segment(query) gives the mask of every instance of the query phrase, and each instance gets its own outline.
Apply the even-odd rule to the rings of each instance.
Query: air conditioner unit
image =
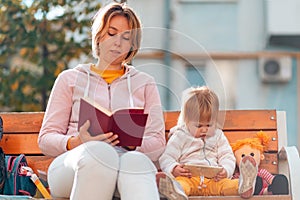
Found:
[[[292,76],[292,59],[289,57],[261,57],[263,58],[259,58],[259,75],[262,81],[267,83],[270,82],[287,82],[291,80]]]

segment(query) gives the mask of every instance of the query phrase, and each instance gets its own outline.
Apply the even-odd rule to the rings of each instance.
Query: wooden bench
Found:
[[[287,143],[286,120],[284,111],[268,110],[227,110],[222,112],[220,119],[225,119],[223,129],[224,132],[230,142],[247,137],[253,137],[257,132],[262,130],[268,134],[272,139],[265,153],[265,158],[260,166],[275,174],[279,173],[286,175],[289,181],[289,185],[290,195],[285,195],[255,196],[251,199],[269,199],[292,200],[300,200],[300,191],[295,189],[300,182],[300,161],[298,151],[295,147],[287,147]],[[0,144],[6,154],[16,154],[25,153],[29,164],[36,173],[39,170],[46,171],[53,158],[49,157],[43,155],[38,147],[37,142],[38,134],[40,129],[44,114],[43,112],[12,112],[0,113],[4,123],[4,134]],[[169,111],[164,113],[166,130],[166,137],[170,129],[176,124],[179,112],[177,111]],[[227,196],[209,197],[191,196],[190,200],[208,199],[219,200],[223,199],[236,200],[241,198],[237,196]]]

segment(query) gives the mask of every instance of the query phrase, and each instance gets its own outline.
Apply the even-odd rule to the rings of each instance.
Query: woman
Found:
[[[92,48],[94,57],[98,60],[96,64],[81,64],[73,69],[66,70],[57,77],[49,99],[38,141],[40,148],[44,154],[56,157],[49,167],[48,174],[48,180],[52,197],[66,197],[72,199],[92,199],[111,200],[115,191],[116,186],[122,200],[146,199],[157,200],[159,196],[155,179],[156,169],[153,162],[157,161],[164,149],[165,144],[164,133],[164,123],[159,95],[155,81],[151,76],[138,71],[127,63],[136,55],[140,46],[141,38],[141,24],[133,10],[124,4],[113,3],[101,8],[93,19],[92,32]],[[91,137],[88,131],[90,125],[89,120],[77,131],[80,98],[87,96],[109,110],[113,110],[124,107],[143,107],[148,116],[143,141],[141,147],[122,147],[116,146],[119,142],[116,134],[110,132]]]

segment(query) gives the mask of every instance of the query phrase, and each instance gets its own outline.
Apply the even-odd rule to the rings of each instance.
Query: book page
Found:
[[[113,111],[111,111],[105,108],[90,98],[88,97],[84,97],[81,99],[83,99],[88,103],[97,109],[101,111],[107,115],[107,116],[111,116],[115,113],[122,114],[130,114],[134,113],[139,114],[143,114],[144,112],[144,108],[140,107],[126,107],[117,109]]]
[[[102,106],[93,100],[88,97],[83,97],[82,99],[84,100],[91,105],[97,109],[101,111],[107,115],[107,116],[111,116],[112,114],[112,112]]]
[[[212,178],[216,176],[222,169],[222,167],[214,166],[199,165],[193,164],[185,164],[183,168],[188,169],[189,169],[192,174],[192,176],[200,176],[202,175],[207,178]]]

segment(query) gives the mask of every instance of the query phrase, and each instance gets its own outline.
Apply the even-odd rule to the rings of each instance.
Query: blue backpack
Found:
[[[35,185],[30,178],[30,177],[26,172],[22,172],[21,167],[24,166],[28,166],[27,163],[26,159],[24,154],[19,154],[21,155],[15,156],[5,155],[6,173],[6,177],[4,185],[4,189],[3,194],[8,195],[25,195],[34,196],[36,193],[36,187]]]

